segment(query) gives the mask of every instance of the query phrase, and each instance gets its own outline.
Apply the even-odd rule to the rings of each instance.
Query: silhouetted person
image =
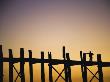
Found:
[[[91,57],[95,54],[91,53],[91,52],[90,50],[89,57],[90,58],[89,61],[92,61],[93,59],[93,57]]]

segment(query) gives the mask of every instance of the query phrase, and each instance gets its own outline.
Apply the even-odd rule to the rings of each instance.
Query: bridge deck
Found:
[[[41,62],[46,63],[50,63],[54,65],[59,64],[67,64],[71,66],[76,65],[80,65],[84,63],[85,63],[86,66],[98,65],[99,62],[95,61],[90,62],[92,61],[81,62],[83,61],[69,60],[64,60],[56,59],[48,60],[50,59],[45,59],[41,60],[43,59],[34,58],[30,59],[31,58],[23,58],[25,59],[17,58],[10,59],[8,58],[2,58],[1,61],[6,62],[10,62],[17,63],[21,61],[26,62],[30,62],[34,64],[37,63],[43,63]],[[110,62],[101,62],[102,67],[110,67]]]

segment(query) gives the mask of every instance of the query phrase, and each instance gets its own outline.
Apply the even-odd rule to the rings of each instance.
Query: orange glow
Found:
[[[3,9],[3,15],[1,15],[2,19],[0,19],[1,22],[2,20],[2,24],[0,28],[0,42],[3,46],[4,54],[5,57],[8,57],[8,51],[6,51],[10,48],[13,49],[13,56],[15,57],[19,57],[19,48],[23,47],[25,50],[25,57],[28,57],[28,51],[26,51],[30,49],[33,50],[33,57],[38,58],[40,58],[40,52],[43,51],[45,52],[45,58],[47,58],[47,52],[50,51],[52,52],[52,57],[55,58],[62,58],[62,46],[65,45],[66,47],[66,51],[70,53],[70,55],[71,59],[76,60],[80,60],[80,56],[79,53],[81,50],[85,52],[87,52],[91,50],[95,54],[94,56],[94,60],[96,60],[96,54],[102,54],[102,60],[105,61],[110,61],[110,22],[109,24],[110,18],[110,6],[106,0],[104,1],[83,1],[85,2],[79,1],[59,1],[61,0],[50,1],[44,0],[46,1],[30,1],[24,2],[26,1],[20,1],[4,2]],[[72,79],[77,82],[79,82],[82,80],[81,75],[81,71],[79,66],[73,66],[72,69]],[[34,66],[34,81],[40,82],[40,66],[39,64]],[[104,68],[105,82],[109,82],[109,77],[110,79],[109,73],[110,69]],[[8,82],[8,67],[5,63],[4,68],[5,66],[5,73],[4,82]],[[46,70],[46,82],[48,82],[48,65],[44,65],[46,66],[45,72]],[[26,70],[26,77],[28,78],[29,77],[28,72],[28,62],[25,66]],[[60,71],[63,66],[61,66],[57,69]],[[91,68],[94,72],[96,69],[96,67],[92,68]],[[62,82],[64,81],[60,78],[61,79],[57,82]],[[57,75],[54,71],[54,76],[57,77]],[[15,67],[19,68],[19,64]],[[27,78],[26,82],[30,82]]]

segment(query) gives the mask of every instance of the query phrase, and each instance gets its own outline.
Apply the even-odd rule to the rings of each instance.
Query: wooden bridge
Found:
[[[61,79],[64,79],[64,82],[73,82],[71,76],[71,66],[78,65],[82,66],[81,67],[82,75],[83,82],[93,82],[91,81],[95,78],[100,82],[104,82],[103,77],[103,72],[102,68],[105,67],[110,67],[110,62],[102,62],[101,58],[101,54],[97,54],[97,61],[93,61],[92,58],[93,53],[89,52],[90,53],[84,53],[81,51],[80,50],[80,55],[81,61],[71,60],[70,61],[69,53],[67,53],[65,52],[65,48],[63,45],[63,60],[59,59],[52,59],[52,57],[51,52],[48,52],[48,59],[45,59],[44,56],[44,52],[41,52],[41,57],[40,59],[36,58],[32,58],[32,51],[30,50],[28,50],[29,54],[29,58],[24,58],[24,49],[22,48],[20,48],[20,58],[13,58],[13,56],[12,49],[9,49],[9,58],[7,58],[3,57],[3,54],[2,45],[0,45],[0,82],[3,82],[3,62],[9,62],[9,82],[16,82],[19,76],[21,80],[21,82],[25,82],[25,77],[24,68],[25,62],[28,62],[29,63],[30,77],[30,82],[33,82],[33,64],[40,63],[41,65],[41,82],[45,82],[45,74],[44,67],[45,69],[44,64],[47,63],[48,63],[49,69],[49,82],[57,82],[60,76],[61,77],[63,78]],[[54,65],[58,65],[59,64],[63,64],[64,66],[64,68],[60,74],[54,67]],[[98,71],[94,74],[90,69],[89,71],[88,66],[95,66],[93,65],[97,65],[98,69]],[[55,70],[58,74],[58,76],[55,81],[53,79],[52,70]],[[90,81],[88,81],[87,76],[87,69],[93,76]],[[20,61],[20,72],[18,72],[14,65],[15,63],[19,63]],[[18,74],[15,80],[14,81],[13,75],[13,71],[14,69],[17,73]],[[88,61],[86,61],[86,55],[89,54],[90,58],[90,60]],[[64,77],[62,75],[62,74],[64,71],[65,75]],[[98,73],[98,77],[96,76]]]

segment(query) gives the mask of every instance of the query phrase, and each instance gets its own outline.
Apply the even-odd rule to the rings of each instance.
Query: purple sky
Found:
[[[26,50],[29,49],[35,50],[34,51],[33,57],[40,57],[40,56],[40,51],[43,50],[47,52],[48,51],[52,51],[53,53],[53,58],[60,58],[62,57],[61,52],[61,48],[64,44],[68,49],[68,50],[71,54],[71,59],[74,59],[79,60],[79,52],[80,50],[87,51],[92,50],[95,54],[99,53],[103,54],[103,60],[106,61],[110,60],[110,0],[60,0],[1,0],[0,3],[0,44],[4,44],[4,50],[5,56],[9,56],[7,54],[7,49],[11,47],[14,51],[15,57],[18,57],[19,49],[20,47],[24,47]],[[39,54],[38,56],[34,54]],[[107,80],[108,76],[106,76]],[[107,70],[106,73],[108,72]]]

